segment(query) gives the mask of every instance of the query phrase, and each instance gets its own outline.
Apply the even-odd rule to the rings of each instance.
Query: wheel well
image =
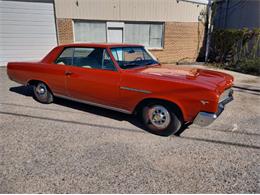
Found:
[[[173,110],[177,111],[177,115],[178,113],[180,118],[181,117],[182,122],[184,120],[182,111],[179,106],[175,103],[167,100],[154,98],[147,98],[149,99],[145,99],[138,103],[138,104],[135,108],[134,113],[137,114],[135,113],[140,113],[141,109],[146,105],[147,105],[151,103],[159,103],[169,105]]]
[[[43,82],[39,80],[31,80],[26,83],[29,85],[35,85],[40,82]]]

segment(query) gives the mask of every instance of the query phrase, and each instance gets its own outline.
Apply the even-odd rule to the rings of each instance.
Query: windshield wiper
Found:
[[[154,60],[148,60],[145,64],[145,61],[131,61],[127,63],[124,63],[123,66],[126,67],[142,66],[146,66],[154,64],[158,64],[158,62]]]
[[[153,60],[149,60],[145,65],[147,65],[158,64],[158,62]]]
[[[139,66],[141,65],[137,63],[140,61],[132,61],[128,62],[122,65],[127,66]]]
[[[144,65],[151,65],[156,63],[153,62],[149,62]]]

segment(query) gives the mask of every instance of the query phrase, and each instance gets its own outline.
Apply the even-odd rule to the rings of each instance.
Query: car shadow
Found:
[[[86,112],[120,121],[127,121],[132,124],[139,128],[145,131],[141,131],[134,129],[122,127],[114,127],[101,124],[95,124],[84,122],[72,121],[57,119],[46,117],[42,117],[16,113],[10,112],[4,112],[0,111],[1,114],[3,114],[15,116],[19,116],[44,120],[60,122],[65,123],[72,123],[84,125],[93,127],[113,129],[124,131],[140,133],[147,131],[133,115],[129,115],[97,107],[68,100],[60,98],[57,98],[54,104]],[[259,150],[260,147],[256,145],[251,145],[240,143],[223,141],[219,140],[208,139],[196,137],[189,137],[186,135],[178,137],[181,139],[201,142],[208,143],[225,145],[251,149],[255,149]],[[33,92],[32,87],[28,86],[20,86],[16,87],[12,87],[8,90],[26,96],[32,96]],[[51,110],[58,111],[55,109],[45,108],[30,106],[21,105],[13,103],[6,103],[6,105],[14,106],[27,107],[38,109]],[[177,136],[182,134],[184,131],[189,129],[188,125],[182,128],[178,133]],[[259,135],[248,133],[240,132],[235,133],[250,135],[255,136]],[[211,130],[217,131],[219,130],[213,129],[208,129]],[[226,133],[232,133],[230,132],[222,131]],[[61,112],[67,112],[66,110]],[[71,113],[71,111],[68,112]]]
[[[126,121],[139,128],[145,131],[148,131],[142,124],[135,115],[131,115],[103,108],[86,104],[62,98],[55,97],[55,101],[53,103],[58,105],[61,106],[67,107],[96,115],[101,116],[115,120],[120,121]],[[16,93],[26,96],[33,96],[33,90],[31,86],[19,86],[15,87],[11,87],[9,90]],[[176,136],[178,136],[185,130],[183,127],[178,133]],[[53,110],[55,109],[51,109],[47,108],[46,110]],[[20,105],[14,104],[17,106],[22,106]]]
[[[30,86],[21,86],[13,87],[9,88],[9,91],[13,92],[26,96],[31,96],[33,95],[33,91],[32,86],[28,85]]]

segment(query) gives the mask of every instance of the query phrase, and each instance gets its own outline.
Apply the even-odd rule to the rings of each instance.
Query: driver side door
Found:
[[[81,47],[77,47],[79,48],[74,48],[72,65],[68,66],[66,77],[67,90],[70,97],[77,100],[85,101],[88,103],[93,103],[100,104],[106,106],[117,107],[117,101],[119,98],[119,85],[121,73],[117,70],[108,54],[107,50],[104,48],[97,48]]]

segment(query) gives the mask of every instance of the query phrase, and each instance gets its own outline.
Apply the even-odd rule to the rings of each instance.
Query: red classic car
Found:
[[[191,67],[182,68],[174,65],[161,65],[152,54],[141,45],[119,44],[69,44],[55,47],[52,51],[39,62],[8,62],[7,71],[10,79],[19,83],[33,86],[34,95],[37,100],[42,103],[50,103],[54,100],[54,96],[65,98],[110,109],[129,114],[135,114],[140,117],[144,125],[150,132],[161,135],[169,135],[177,132],[183,125],[194,123],[204,126],[208,125],[214,121],[221,113],[224,109],[224,106],[233,99],[232,92],[233,77],[227,74],[214,71],[199,69]]]

